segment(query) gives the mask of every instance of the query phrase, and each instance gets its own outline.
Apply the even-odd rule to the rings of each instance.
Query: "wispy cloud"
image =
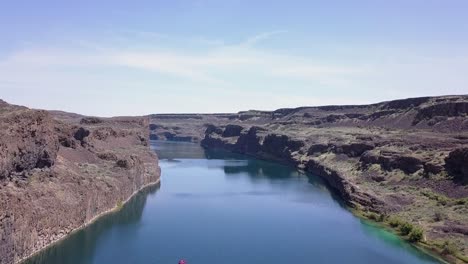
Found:
[[[220,45],[214,46],[202,52],[191,52],[171,49],[155,46],[151,49],[125,48],[104,45],[86,41],[78,41],[84,49],[72,50],[63,49],[61,50],[37,49],[20,51],[13,54],[5,60],[0,62],[0,67],[7,71],[13,67],[21,68],[42,67],[48,67],[53,68],[58,66],[83,67],[95,66],[100,67],[125,67],[159,73],[208,84],[237,85],[232,82],[245,74],[256,74],[273,78],[305,78],[319,80],[323,77],[330,78],[336,78],[361,73],[362,70],[341,65],[337,66],[316,62],[311,59],[306,59],[292,56],[278,55],[268,51],[255,49],[254,44],[260,41],[265,41],[272,36],[286,31],[274,31],[256,35],[236,45]]]
[[[263,109],[332,103],[362,103],[400,97],[442,93],[466,93],[467,81],[463,70],[468,67],[466,56],[448,57],[430,57],[412,56],[386,50],[380,53],[393,60],[382,59],[367,52],[357,57],[354,50],[350,51],[356,60],[343,59],[331,53],[324,56],[305,55],[301,56],[268,48],[268,41],[286,31],[274,31],[258,34],[234,44],[221,40],[198,37],[174,37],[155,33],[127,32],[117,41],[78,40],[72,45],[54,45],[62,48],[51,48],[36,46],[14,52],[0,59],[0,88],[3,96],[30,98],[29,106],[42,107],[32,91],[41,90],[41,94],[66,97],[72,95],[82,99],[67,105],[58,99],[52,108],[58,108],[85,113],[82,109],[66,108],[74,106],[79,107],[91,97],[101,97],[112,96],[117,105],[127,105],[127,109],[114,108],[106,110],[109,114],[137,114],[163,111],[170,112],[193,111],[232,111],[250,108]],[[129,93],[140,101],[148,102],[148,106],[135,106],[138,112],[127,102]],[[150,99],[158,100],[160,108],[152,110]],[[185,45],[171,45],[172,41],[189,43]],[[191,49],[195,42],[201,45],[202,49]],[[181,104],[173,105],[174,99]],[[86,114],[104,114],[89,112]]]
[[[222,65],[230,62],[224,58],[220,60],[213,58],[194,56],[186,56],[174,54],[151,52],[117,52],[115,53],[109,54],[108,60],[109,64],[157,72],[163,74],[167,74],[178,77],[190,79],[191,81],[211,83],[212,84],[223,84],[222,80],[217,79],[209,73],[208,68]]]
[[[260,42],[268,39],[276,35],[286,33],[288,32],[284,30],[278,30],[276,31],[264,32],[248,38],[243,42],[239,45],[244,46],[250,47]]]

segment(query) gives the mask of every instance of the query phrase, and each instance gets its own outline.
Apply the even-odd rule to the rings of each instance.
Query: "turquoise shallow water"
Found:
[[[318,178],[312,175],[304,175],[286,166],[223,152],[206,152],[197,145],[188,143],[152,142],[152,147],[158,152],[163,173],[160,187],[152,187],[137,195],[119,212],[108,215],[33,258],[27,263],[157,263],[172,264],[182,258],[186,259],[188,264],[200,264],[219,263],[227,264],[264,263],[274,264],[285,263],[439,263],[430,257],[421,253],[392,234],[365,223],[352,215]]]

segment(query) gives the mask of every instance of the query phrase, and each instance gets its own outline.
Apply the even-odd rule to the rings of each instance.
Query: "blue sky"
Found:
[[[106,116],[177,112],[231,112],[249,109],[272,109],[310,105],[370,103],[393,99],[420,96],[468,93],[468,1],[461,0],[285,1],[203,1],[86,1],[18,1],[0,1],[0,97],[10,102],[36,108],[58,109],[85,114]]]

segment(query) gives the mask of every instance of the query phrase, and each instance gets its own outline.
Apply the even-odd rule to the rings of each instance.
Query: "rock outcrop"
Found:
[[[56,241],[67,236],[70,232],[87,224],[102,214],[115,208],[145,186],[157,183],[160,173],[157,157],[149,148],[149,118],[90,118],[62,112],[51,112],[29,109],[0,102],[0,264],[16,263]]]
[[[429,120],[435,117],[455,117],[468,115],[468,102],[446,102],[442,103],[438,103],[424,107],[418,110],[418,112],[415,117],[413,123],[417,123],[424,119]]]
[[[301,149],[305,144],[300,140],[296,140],[292,139],[285,135],[269,134],[263,139],[262,150],[263,152],[271,154],[276,157],[283,159],[288,159],[291,157],[292,153],[297,151]]]
[[[10,111],[2,113],[0,117],[0,130],[2,134],[0,141],[0,180],[11,178],[15,175],[24,175],[24,173],[35,168],[40,169],[53,166],[55,162],[59,148],[58,138],[54,130],[52,118],[44,111],[18,110],[20,111]]]
[[[465,181],[468,181],[468,147],[464,147],[466,148],[462,148],[456,149],[449,153],[448,157],[445,159],[446,165],[447,170],[449,171],[458,178]]]
[[[241,133],[243,129],[243,127],[239,125],[234,125],[231,124],[227,125],[222,133],[222,136],[225,137],[233,137],[240,136]]]
[[[364,164],[379,164],[383,170],[390,170],[399,169],[408,174],[414,173],[424,168],[425,163],[420,159],[414,156],[404,155],[406,154],[401,153],[385,151],[380,151],[379,153],[368,151],[360,155],[360,161]]]

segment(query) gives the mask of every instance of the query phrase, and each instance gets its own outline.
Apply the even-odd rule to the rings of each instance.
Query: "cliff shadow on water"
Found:
[[[227,177],[233,177],[247,175],[252,182],[261,181],[267,181],[272,184],[288,184],[288,179],[295,178],[307,179],[308,183],[321,192],[329,194],[333,200],[343,208],[347,208],[346,204],[340,197],[338,193],[319,177],[309,172],[300,171],[292,165],[281,162],[274,162],[260,159],[243,154],[233,152],[218,148],[204,148],[197,143],[151,140],[151,147],[156,151],[161,160],[167,160],[170,162],[175,162],[179,159],[196,159],[219,160],[223,162],[215,163],[211,163],[210,166],[215,166],[222,169]]]
[[[283,181],[293,178],[306,178],[308,183],[312,185],[313,187],[329,194],[334,201],[342,208],[347,209],[348,207],[336,190],[331,187],[320,177],[309,172],[301,171],[289,164],[282,162],[276,162],[260,159],[243,154],[236,153],[221,149],[203,149],[204,153],[206,159],[220,159],[226,161],[222,164],[225,175],[234,177],[237,175],[248,175],[252,181],[266,180],[272,183],[280,183]],[[188,145],[192,143],[184,143]]]
[[[35,264],[46,263],[50,264],[77,263],[86,263],[96,255],[97,244],[104,233],[109,232],[119,226],[126,226],[137,225],[141,220],[148,196],[153,195],[160,189],[161,183],[149,186],[143,189],[135,195],[126,203],[122,205],[122,207],[111,213],[104,215],[88,226],[77,231],[65,239],[25,261],[24,264]]]

